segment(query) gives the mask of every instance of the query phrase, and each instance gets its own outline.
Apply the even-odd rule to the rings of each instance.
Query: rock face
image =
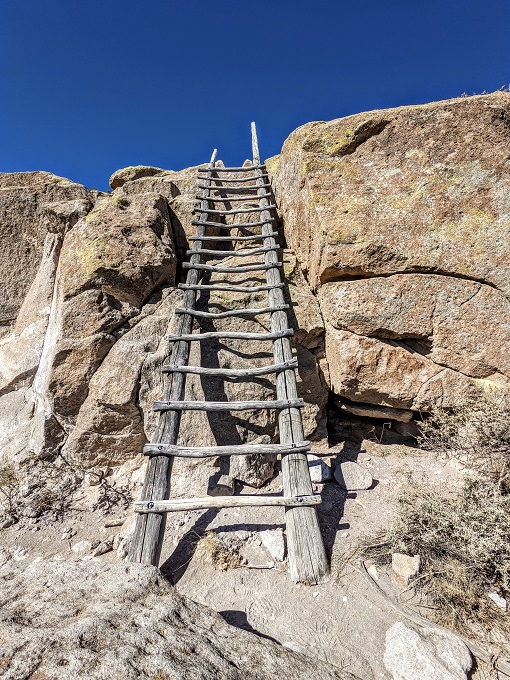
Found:
[[[509,311],[510,236],[506,227],[510,219],[510,169],[507,152],[510,135],[510,94],[499,92],[492,95],[464,98],[424,105],[364,113],[328,122],[309,123],[295,130],[285,142],[281,154],[268,162],[284,221],[287,243],[293,248],[313,289],[317,290],[326,326],[326,350],[333,392],[354,402],[425,411],[435,404],[450,405],[483,383],[508,385],[510,338],[506,327]]]
[[[221,677],[227,680],[273,680],[274,676],[290,680],[295,678],[354,679],[352,675],[323,662],[309,659],[272,642],[229,625],[218,614],[179,595],[156,568],[136,565],[117,565],[81,560],[75,561],[41,561],[30,564],[24,569],[7,565],[2,568],[0,631],[2,646],[0,672],[7,677],[68,680],[78,677],[97,679],[112,677],[128,680],[138,678],[171,678],[177,680],[208,680]]]
[[[386,636],[386,647],[384,655],[384,663],[393,680],[452,680],[465,680],[472,665],[471,655],[465,644],[457,637],[446,630],[432,627],[423,629],[419,633],[402,623],[397,622],[389,629]]]
[[[4,250],[8,255],[3,270],[10,283],[4,288],[3,323],[0,341],[0,461],[28,467],[33,459],[54,455],[58,449],[76,469],[117,466],[138,455],[157,424],[152,402],[161,398],[163,387],[161,368],[170,348],[168,336],[175,331],[174,309],[181,304],[182,294],[174,287],[178,258],[184,256],[188,236],[195,231],[192,212],[196,194],[196,167],[177,172],[140,167],[121,170],[112,177],[113,195],[100,194],[44,172],[0,176],[0,201]],[[325,408],[328,397],[324,351],[324,327],[317,300],[310,291],[294,255],[286,253],[285,266],[291,291],[295,345],[300,364],[299,389],[307,404],[304,413],[306,436],[325,437]],[[200,413],[183,415],[182,444],[199,445],[275,439],[274,414],[251,413],[224,421]],[[206,349],[194,343],[190,363],[214,366],[245,367],[254,363],[273,363],[269,343],[256,343],[248,349],[236,342]],[[275,396],[271,378],[257,380],[250,386],[189,377],[186,398],[266,399]],[[275,458],[236,460],[231,467],[235,480],[259,487],[274,475]],[[206,486],[218,470],[204,462],[181,461],[176,464],[176,494],[189,493],[192,477]],[[266,307],[265,295],[217,295],[199,302],[199,308],[230,306]],[[259,321],[227,319],[217,322],[217,330],[230,328],[237,323],[246,330],[267,331],[268,317]],[[23,262],[23,275],[16,284],[15,259]]]

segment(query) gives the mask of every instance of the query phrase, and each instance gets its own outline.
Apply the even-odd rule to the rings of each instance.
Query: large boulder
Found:
[[[37,411],[45,390],[41,386],[41,367],[46,365],[54,327],[57,294],[58,266],[63,239],[79,220],[91,210],[97,195],[83,186],[46,172],[29,172],[25,173],[0,173],[0,448],[2,459],[8,459],[29,449],[32,436],[34,410]],[[50,417],[42,421],[42,430],[50,433],[54,443],[60,442],[60,426]]]
[[[507,228],[510,218],[510,167],[507,160],[510,134],[510,93],[499,93],[359,114],[328,122],[307,123],[292,133],[283,146],[281,155],[267,161],[283,217],[287,242],[294,250],[313,289],[318,291],[326,326],[326,349],[333,392],[352,401],[426,411],[436,404],[450,405],[481,384],[507,384],[509,377],[508,295],[510,291],[510,236]]]
[[[78,677],[101,680],[107,677],[129,679],[210,680],[215,677],[230,680],[272,680],[276,677],[291,680],[295,679],[354,680],[353,675],[327,663],[298,654],[269,640],[230,626],[217,613],[178,594],[156,568],[131,564],[107,564],[100,561],[37,561],[22,568],[9,562],[0,569],[1,591],[0,637],[2,641],[0,671],[5,677],[70,680]]]
[[[0,399],[5,401],[0,424],[0,441],[3,459],[21,462],[30,457],[50,454],[60,447],[75,424],[80,409],[88,394],[90,380],[118,339],[131,328],[130,321],[143,314],[143,305],[157,288],[174,283],[176,262],[171,226],[166,200],[156,193],[140,194],[127,199],[116,196],[94,195],[83,187],[45,173],[26,173],[19,177],[5,174],[2,179],[8,189],[4,192],[6,229],[4,233],[7,252],[15,229],[21,243],[25,237],[32,248],[26,255],[27,282],[24,299],[18,311],[13,299],[12,309],[17,316],[10,333],[1,340]],[[20,290],[23,294],[24,278],[20,277]],[[14,282],[16,273],[10,271],[9,275]],[[28,276],[32,276],[32,285],[28,286]]]

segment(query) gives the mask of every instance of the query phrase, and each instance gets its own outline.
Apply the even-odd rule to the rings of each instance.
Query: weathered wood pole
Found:
[[[129,561],[143,564],[158,565],[166,522],[166,513],[138,514],[129,554]],[[157,456],[149,458],[147,470],[141,497],[141,501],[167,500],[170,493],[170,480],[173,458],[165,456]],[[161,413],[158,427],[152,442],[170,445],[177,444],[181,411],[166,411]],[[184,396],[186,373],[172,373],[165,379],[164,400],[182,400]],[[184,340],[174,342],[171,355],[170,363],[174,365],[186,365],[189,357],[189,342]],[[201,222],[207,220],[208,200],[210,189],[205,189],[201,205],[202,211],[197,228],[196,237],[204,236],[206,227]],[[192,330],[193,317],[188,314],[181,314],[179,318],[176,336],[190,335]],[[184,309],[192,309],[195,305],[197,293],[195,289],[191,288],[184,291],[183,303]],[[190,269],[187,275],[187,285],[197,285],[200,273],[195,269]],[[212,155],[206,178],[209,186],[217,152],[216,148]],[[191,255],[191,262],[197,265],[200,261],[200,254]],[[197,239],[194,243],[194,249],[198,250],[202,249],[202,242]]]
[[[290,574],[293,581],[314,584],[319,582],[330,570],[320,530],[316,509],[312,507],[292,507],[287,509],[285,514]],[[296,452],[282,455],[282,471],[284,492],[284,496],[312,496],[313,492],[308,466],[307,454]],[[280,411],[278,423],[279,428],[280,444],[290,444],[299,442],[305,439],[300,409],[288,408]],[[266,270],[266,284],[275,286],[268,293],[270,304],[276,308],[285,303],[284,294],[280,286],[281,280],[277,251],[268,251],[265,256],[265,264],[272,266]],[[259,188],[261,217],[264,222],[261,232],[265,235],[264,246],[277,245],[272,235],[273,227],[269,203],[263,187],[266,182],[262,168],[255,171]],[[277,374],[276,379],[277,400],[292,400],[298,398],[296,378],[294,369],[287,369]],[[273,352],[275,364],[292,360],[292,351],[289,337],[283,337],[273,341]],[[287,312],[283,311],[275,311],[271,316],[271,332],[282,332],[288,328]],[[255,126],[252,123],[254,162],[260,163]]]

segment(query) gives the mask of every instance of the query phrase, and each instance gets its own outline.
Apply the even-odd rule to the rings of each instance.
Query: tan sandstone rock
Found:
[[[507,152],[510,94],[499,92],[487,95],[364,113],[328,122],[307,123],[292,133],[283,146],[281,155],[267,161],[283,217],[287,243],[293,248],[313,289],[318,290],[326,327],[326,350],[332,391],[354,402],[425,411],[438,404],[450,405],[482,385],[508,385],[510,340],[506,322],[509,311],[510,238],[506,226],[510,218],[510,169]]]

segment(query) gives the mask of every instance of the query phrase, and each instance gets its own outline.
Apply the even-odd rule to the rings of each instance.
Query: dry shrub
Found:
[[[199,539],[197,546],[197,550],[203,554],[206,560],[216,568],[223,571],[240,567],[242,563],[237,546],[228,544],[216,535],[214,531],[209,531]]]
[[[480,635],[493,642],[506,642],[510,636],[510,616],[497,607],[487,596],[494,591],[510,602],[510,401],[507,393],[489,392],[449,410],[436,408],[421,425],[420,446],[445,456],[454,456],[463,462],[466,472],[463,484],[455,489],[440,490],[410,483],[399,499],[398,519],[393,529],[366,548],[364,552],[378,562],[389,562],[392,551],[421,556],[421,575],[415,582],[415,588],[425,594],[429,603],[433,605],[437,622],[467,635]]]
[[[427,419],[420,423],[419,447],[459,458],[466,466],[499,483],[505,491],[510,492],[510,394],[501,390],[492,390],[481,393],[478,397],[465,400],[453,409],[434,408]]]
[[[473,624],[481,626],[487,632],[491,630],[510,633],[510,620],[486,595],[490,592],[495,592],[510,600],[510,495],[503,493],[496,483],[481,479],[468,479],[461,490],[449,497],[422,487],[411,487],[399,500],[399,521],[387,538],[388,548],[394,551],[421,555],[422,576],[417,583],[432,604],[436,605],[438,622],[467,634],[473,631]]]
[[[14,502],[14,495],[19,486],[19,479],[16,470],[12,464],[6,463],[0,466],[0,505],[5,513],[10,515],[14,514],[13,504]]]

